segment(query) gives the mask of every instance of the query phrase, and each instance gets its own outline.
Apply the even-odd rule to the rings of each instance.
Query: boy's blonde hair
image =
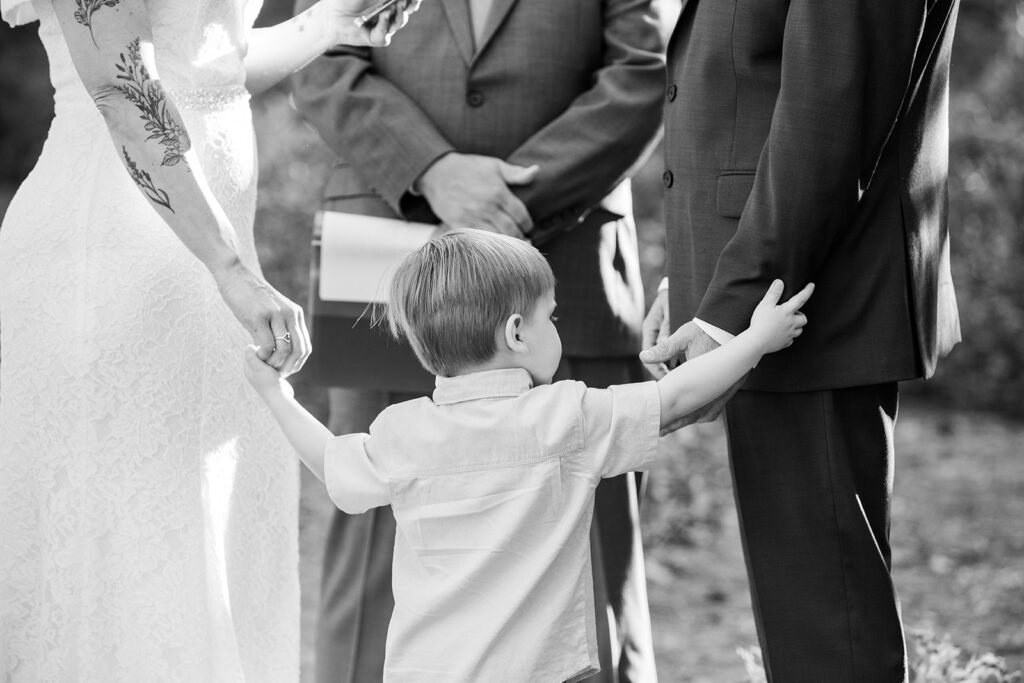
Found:
[[[457,229],[437,237],[407,256],[397,270],[391,284],[387,314],[390,329],[396,338],[406,337],[424,368],[437,375],[449,378],[469,366],[489,361],[496,354],[495,333],[516,312],[528,318],[542,294],[554,288],[554,276],[545,258],[528,242],[478,229]]]

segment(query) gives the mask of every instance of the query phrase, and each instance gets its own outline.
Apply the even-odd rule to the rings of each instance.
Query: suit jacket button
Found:
[[[674,182],[674,177],[672,171],[666,170],[663,174],[662,178],[665,188],[671,188]]]
[[[476,108],[482,106],[485,100],[484,96],[481,92],[474,90],[467,92],[466,102],[467,101],[468,106]]]
[[[666,94],[666,98],[669,103],[675,100],[677,95],[677,87],[674,83],[668,86]]]

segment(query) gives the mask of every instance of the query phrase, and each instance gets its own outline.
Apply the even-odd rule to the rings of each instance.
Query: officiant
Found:
[[[645,379],[638,359],[643,299],[628,177],[658,132],[664,86],[663,46],[649,2],[630,0],[554,2],[547,0],[439,0],[427,3],[387,49],[338,48],[314,62],[295,78],[295,103],[337,157],[323,194],[325,210],[496,231],[534,241],[546,254],[557,278],[558,322],[565,357],[556,380],[571,378],[599,387]],[[396,527],[389,507],[354,517],[335,510],[325,553],[317,649],[317,680],[323,683],[363,683],[381,680],[386,630],[393,604],[390,568]],[[656,681],[637,512],[638,478],[630,474],[603,482],[598,488],[592,547],[602,673],[590,681]],[[369,315],[354,325],[351,313],[314,298],[312,379],[330,387],[330,428],[336,433],[362,432],[387,404],[431,393],[434,380],[419,368],[410,350],[386,338],[384,330],[369,328]]]

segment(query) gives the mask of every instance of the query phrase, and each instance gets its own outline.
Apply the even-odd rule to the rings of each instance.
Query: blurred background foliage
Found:
[[[986,408],[1024,417],[1024,300],[1024,44],[1024,0],[963,0],[954,48],[950,126],[950,224],[953,266],[965,340],[940,367],[935,379],[908,388],[954,405]],[[285,292],[303,302],[306,296],[311,219],[331,157],[312,131],[300,121],[289,104],[286,83],[254,100],[261,153],[261,195],[257,224],[264,266],[269,278]],[[45,58],[32,26],[14,30],[0,27],[0,215],[38,155],[52,115],[52,97]],[[661,274],[664,223],[660,195],[660,151],[656,151],[634,181],[635,203],[647,289]],[[291,15],[291,0],[267,0],[261,22],[276,21]],[[662,0],[667,17],[673,15],[675,0]]]

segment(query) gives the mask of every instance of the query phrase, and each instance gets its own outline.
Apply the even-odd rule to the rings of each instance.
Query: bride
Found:
[[[265,89],[337,43],[383,46],[418,3],[402,0],[359,29],[354,21],[370,0],[323,0],[293,20],[267,29],[252,29],[259,0],[0,0],[2,17],[14,26],[36,20],[50,61],[56,113],[41,158],[9,207],[0,235],[0,679],[6,681],[293,681],[298,680],[297,471],[283,441],[242,377],[239,350],[251,338],[271,364],[287,374],[300,368],[310,349],[301,309],[269,286],[260,271],[252,238],[257,172],[248,94]]]

